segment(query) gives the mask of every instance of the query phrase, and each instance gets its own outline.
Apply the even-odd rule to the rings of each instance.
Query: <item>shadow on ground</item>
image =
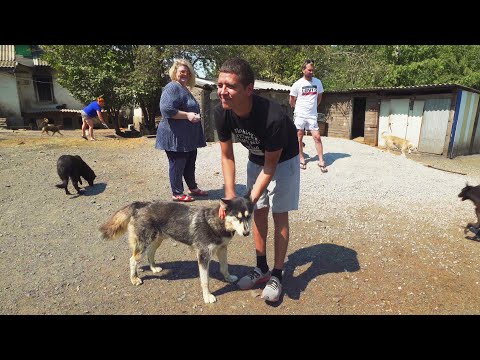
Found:
[[[161,262],[156,264],[164,269],[160,273],[154,274],[150,271],[150,265],[138,266],[145,272],[140,272],[139,276],[143,281],[156,280],[176,280],[198,278],[198,291],[201,291],[199,274],[197,261],[176,261],[172,262]],[[224,280],[223,276],[220,272],[219,263],[213,259],[210,264],[209,274],[211,279],[215,279],[224,282],[224,286],[216,291],[212,292],[213,295],[218,296],[233,291],[240,291],[236,285],[236,283],[229,283]],[[240,278],[251,270],[251,267],[242,265],[232,265],[230,264],[228,268],[231,275],[235,275]]]
[[[91,186],[89,186],[84,189],[85,190],[84,195],[87,196],[92,196],[97,195],[104,192],[106,188],[107,184],[105,183],[98,183]]]
[[[330,152],[324,154],[324,160],[327,166],[331,165],[337,160],[343,158],[349,157],[352,155],[345,153],[330,153]],[[304,152],[305,160],[306,158],[305,163],[313,162],[317,162],[319,160],[318,155],[313,156],[315,157],[310,157],[309,154]]]
[[[209,192],[207,197],[196,196],[195,198],[195,202],[203,200],[219,200],[225,196],[225,192],[224,188],[220,188],[222,189],[201,189]],[[247,193],[246,185],[242,184],[236,184],[235,187],[235,192],[238,196],[242,196]]]
[[[266,302],[275,308],[281,304],[285,295],[288,295],[291,299],[298,300],[302,292],[304,292],[310,282],[320,276],[330,273],[355,272],[360,269],[356,251],[345,247],[333,244],[319,244],[300,249],[289,255],[284,267],[283,282],[284,290],[279,301],[275,303]],[[307,264],[311,264],[308,268],[297,276],[294,275],[296,268]]]

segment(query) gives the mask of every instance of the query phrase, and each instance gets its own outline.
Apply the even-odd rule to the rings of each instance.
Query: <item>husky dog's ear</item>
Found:
[[[251,187],[247,189],[247,192],[244,196],[244,198],[251,200],[251,196],[250,198],[252,188]]]
[[[231,202],[231,200],[225,198],[221,198],[220,201],[220,206],[224,209],[226,209]]]

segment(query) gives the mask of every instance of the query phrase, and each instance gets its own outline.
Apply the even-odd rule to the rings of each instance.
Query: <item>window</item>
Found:
[[[34,79],[35,87],[38,101],[41,102],[52,102],[53,100],[53,94],[52,77],[47,75],[38,75],[34,77]]]

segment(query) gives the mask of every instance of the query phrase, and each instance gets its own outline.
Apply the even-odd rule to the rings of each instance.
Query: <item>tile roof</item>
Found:
[[[15,68],[16,63],[15,60],[15,46],[13,45],[0,45],[0,68]]]

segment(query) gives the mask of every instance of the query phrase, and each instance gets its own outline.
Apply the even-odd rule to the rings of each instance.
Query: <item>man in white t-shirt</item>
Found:
[[[303,77],[296,81],[292,86],[290,92],[290,98],[289,102],[291,107],[294,108],[294,122],[297,129],[297,133],[299,145],[300,165],[301,169],[306,169],[306,165],[303,150],[303,142],[304,130],[309,130],[313,137],[318,155],[318,165],[323,173],[328,172],[323,155],[323,146],[321,140],[317,119],[317,108],[321,101],[324,90],[321,81],[317,78],[313,77],[314,67],[314,60],[305,60],[302,66]]]

